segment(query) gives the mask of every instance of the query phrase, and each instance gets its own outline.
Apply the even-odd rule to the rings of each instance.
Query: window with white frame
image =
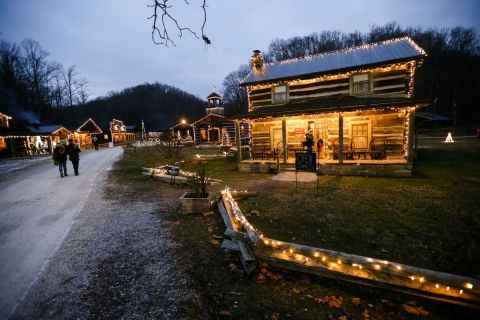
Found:
[[[272,99],[274,104],[279,104],[286,103],[288,100],[287,86],[286,85],[282,85],[280,86],[276,86],[272,88]]]
[[[366,94],[370,92],[370,82],[369,75],[367,74],[356,74],[358,75],[353,75],[352,80],[352,94]]]

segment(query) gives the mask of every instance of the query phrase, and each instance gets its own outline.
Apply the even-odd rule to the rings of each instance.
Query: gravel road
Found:
[[[182,262],[176,259],[175,252],[178,248],[170,239],[168,220],[162,219],[162,201],[145,197],[123,196],[122,190],[129,186],[117,185],[105,170],[121,152],[111,150],[112,154],[99,155],[103,152],[82,153],[80,177],[67,177],[72,180],[90,175],[90,179],[77,186],[72,182],[55,192],[48,183],[43,182],[43,193],[50,195],[50,206],[54,206],[57,202],[63,203],[63,193],[76,193],[65,188],[90,188],[76,213],[69,213],[69,223],[62,223],[44,232],[34,231],[38,241],[58,242],[56,247],[50,246],[50,256],[43,254],[44,262],[32,278],[25,266],[20,274],[17,269],[9,270],[16,278],[0,280],[9,286],[8,290],[1,289],[2,303],[8,306],[8,319],[204,319],[208,317],[190,279],[183,271]],[[52,222],[56,219],[43,218],[52,216],[52,208],[48,206],[49,213],[36,215],[36,209],[24,214],[20,226],[8,233],[15,232],[25,224],[39,229],[37,220]],[[51,163],[24,170],[26,175],[36,179],[53,180],[60,184],[69,180],[39,173],[48,169]],[[11,245],[13,258],[25,263],[33,259],[16,255],[15,246]],[[89,173],[86,164],[103,168],[99,174]],[[28,254],[24,246],[33,251],[41,244],[16,245]],[[31,241],[30,236],[17,232],[18,241]],[[8,199],[9,206],[17,207],[21,203]],[[113,160],[101,163],[104,156]],[[0,187],[3,193],[5,183],[1,182]],[[39,197],[35,192],[28,197]],[[2,236],[2,251],[5,243]],[[22,291],[16,287],[22,285]]]

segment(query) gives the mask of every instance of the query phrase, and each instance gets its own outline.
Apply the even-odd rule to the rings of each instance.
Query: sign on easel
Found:
[[[295,167],[296,171],[301,171],[316,172],[317,167],[316,164],[316,153],[310,152],[296,152],[295,155]]]
[[[296,190],[298,190],[298,183],[297,174],[299,171],[316,172],[317,167],[316,164],[316,153],[310,152],[296,152],[295,155],[295,176]],[[318,180],[318,176],[317,179]]]

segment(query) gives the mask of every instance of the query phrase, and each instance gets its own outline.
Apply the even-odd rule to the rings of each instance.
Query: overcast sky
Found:
[[[337,30],[347,32],[368,31],[372,24],[382,25],[390,21],[397,21],[401,26],[444,27],[460,26],[480,28],[480,0],[403,0],[399,1],[317,0],[267,0],[263,1],[235,0],[208,0],[208,18],[205,31],[214,45],[208,46],[186,34],[182,39],[175,38],[177,48],[154,45],[151,40],[151,20],[146,20],[151,14],[148,0],[83,0],[79,1],[51,0],[0,0],[0,38],[19,43],[25,38],[37,40],[50,54],[50,58],[67,66],[75,64],[81,76],[87,78],[92,98],[145,82],[160,82],[180,88],[204,99],[211,91],[213,84],[220,88],[224,77],[240,65],[246,63],[253,49],[266,50],[272,39],[306,35],[325,30]],[[191,0],[188,7],[183,0],[170,0],[181,23],[198,30],[202,22],[201,0]]]

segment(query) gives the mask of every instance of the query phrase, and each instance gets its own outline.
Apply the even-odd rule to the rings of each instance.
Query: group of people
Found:
[[[81,151],[78,145],[74,143],[73,139],[68,139],[69,143],[66,147],[63,143],[58,143],[54,149],[53,156],[54,164],[59,166],[60,175],[61,177],[68,176],[67,171],[67,155],[72,163],[75,175],[78,176],[79,172],[78,170],[79,166],[79,161],[80,159],[79,154]]]

